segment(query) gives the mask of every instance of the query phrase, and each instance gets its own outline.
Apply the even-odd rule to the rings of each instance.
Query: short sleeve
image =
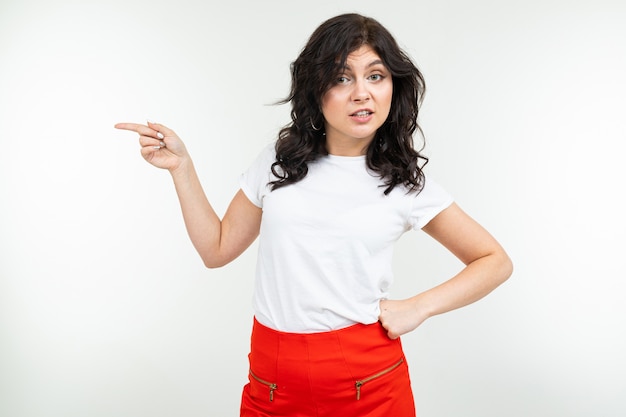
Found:
[[[409,224],[413,229],[418,230],[427,225],[435,216],[448,207],[454,202],[453,197],[442,187],[428,176],[425,181],[425,185],[421,192],[414,198],[409,218]]]
[[[265,195],[271,191],[268,183],[275,179],[271,171],[271,166],[275,159],[275,144],[273,143],[265,148],[245,172],[239,176],[239,184],[246,197],[257,207],[262,208]]]

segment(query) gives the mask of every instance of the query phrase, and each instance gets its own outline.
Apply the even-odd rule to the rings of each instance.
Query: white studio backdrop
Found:
[[[187,239],[170,177],[141,160],[135,135],[113,129],[114,122],[155,120],[176,129],[191,151],[210,200],[221,214],[237,188],[237,177],[288,120],[289,107],[271,105],[289,92],[289,66],[315,27],[332,15],[355,11],[374,17],[389,28],[425,74],[428,90],[421,118],[427,140],[428,172],[454,194],[459,204],[487,227],[511,253],[516,269],[512,278],[480,303],[431,320],[404,338],[420,417],[616,417],[626,415],[626,315],[623,260],[626,208],[623,197],[626,93],[626,7],[622,1],[368,1],[141,1],[1,0],[0,5],[0,417],[236,416],[246,374],[256,245],[231,265],[217,270],[206,270]],[[394,297],[407,297],[445,280],[462,266],[424,234],[410,233],[396,247]]]

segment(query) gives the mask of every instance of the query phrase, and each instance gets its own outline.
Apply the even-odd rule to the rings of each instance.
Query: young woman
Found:
[[[491,235],[458,207],[449,194],[422,172],[427,159],[413,148],[413,135],[420,130],[416,120],[424,89],[422,75],[385,28],[372,18],[347,13],[330,19],[317,28],[292,66],[291,95],[283,102],[292,104],[291,123],[282,129],[275,144],[265,149],[241,178],[241,186],[222,219],[216,214],[204,194],[191,159],[178,135],[162,124],[121,123],[115,127],[138,132],[143,157],[152,164],[171,172],[190,238],[207,267],[218,267],[233,261],[259,236],[259,249],[254,298],[254,319],[251,342],[249,383],[243,389],[241,416],[330,416],[407,417],[416,415],[409,376],[399,336],[416,329],[425,319],[469,304],[488,294],[511,275],[513,265],[504,250]],[[405,231],[420,228],[442,244],[466,265],[461,271],[442,284],[405,300],[388,300],[393,244]]]

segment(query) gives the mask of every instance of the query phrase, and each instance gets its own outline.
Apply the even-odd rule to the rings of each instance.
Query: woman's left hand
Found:
[[[421,314],[415,300],[410,299],[404,300],[384,300],[380,301],[380,311],[379,320],[387,332],[389,339],[395,339],[417,328],[427,317]]]

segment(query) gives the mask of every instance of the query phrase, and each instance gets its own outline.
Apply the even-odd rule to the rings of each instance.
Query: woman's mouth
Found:
[[[364,109],[356,112],[350,115],[351,118],[355,121],[359,123],[366,123],[370,121],[372,119],[374,112],[368,109]]]
[[[372,112],[368,110],[361,110],[357,112],[352,114],[351,116],[360,118],[364,118],[369,116],[374,112]]]

